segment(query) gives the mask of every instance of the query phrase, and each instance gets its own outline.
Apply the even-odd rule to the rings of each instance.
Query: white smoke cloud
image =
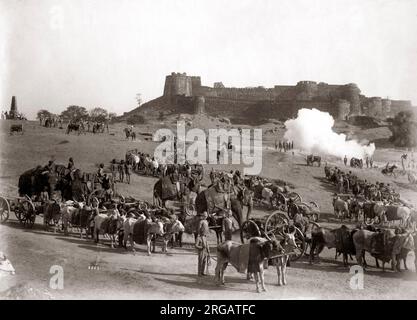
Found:
[[[332,130],[334,123],[334,119],[329,113],[320,111],[316,109],[304,109],[299,110],[296,119],[287,120],[285,123],[287,130],[284,136],[285,140],[293,141],[296,147],[310,153],[321,155],[331,155],[342,158],[346,155],[349,159],[352,157],[363,159],[367,156],[372,156],[375,150],[375,144],[364,145],[355,140],[347,140],[346,134],[338,134]]]

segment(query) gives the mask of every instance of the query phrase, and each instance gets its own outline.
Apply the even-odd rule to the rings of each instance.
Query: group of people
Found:
[[[130,184],[132,169],[133,171],[132,163],[129,162],[124,160],[120,160],[118,163],[116,159],[111,160],[110,168],[114,183],[118,182]]]
[[[24,115],[19,113],[15,114],[14,114],[11,112],[6,111],[2,111],[1,114],[1,120],[7,120],[11,119],[18,120],[27,120],[25,116]]]
[[[368,156],[366,156],[365,160],[366,168],[373,168],[373,158]],[[360,162],[360,166],[362,169],[363,161],[364,160],[360,159],[352,158],[351,161],[351,166],[355,166],[353,165],[355,161],[353,160],[358,160]],[[345,155],[343,159],[343,162],[346,167],[348,164],[348,159],[346,155]]]
[[[62,117],[54,115],[50,115],[52,116],[41,116],[39,117],[39,121],[41,126],[50,127],[59,127],[61,130],[63,127],[63,122]]]
[[[361,194],[366,200],[375,201],[381,201],[383,200],[394,201],[397,194],[396,193],[394,188],[388,183],[386,184],[381,182],[372,183],[367,181],[366,179],[362,180],[350,171],[347,174],[338,167],[330,168],[326,162],[324,169],[326,178],[336,185],[339,193],[352,193],[356,197]]]
[[[280,142],[275,141],[275,150],[279,150],[279,152],[282,152],[282,149],[285,152],[289,151],[294,149],[294,143],[292,140],[291,142],[287,141],[278,141]]]

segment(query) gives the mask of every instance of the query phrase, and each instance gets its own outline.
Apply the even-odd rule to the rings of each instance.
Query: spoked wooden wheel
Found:
[[[20,209],[21,214],[21,218],[20,221],[26,229],[27,228],[32,228],[35,222],[36,216],[36,210],[34,204],[29,199],[25,199],[20,202],[21,211]]]
[[[275,211],[268,217],[265,223],[265,235],[269,240],[276,239],[277,239],[279,235],[282,235],[284,228],[288,226],[289,224],[289,220],[287,216],[284,212],[279,211]]]
[[[257,224],[252,220],[247,220],[242,224],[240,232],[241,234],[241,239],[242,243],[247,243],[251,237],[257,237],[261,236],[261,232]]]
[[[305,252],[307,247],[307,243],[304,235],[300,229],[294,226],[295,230],[295,242],[298,248],[294,248],[294,253],[296,254],[290,255],[290,259],[291,261],[295,261],[299,259],[303,256]],[[288,231],[289,226],[285,226],[284,232],[288,233],[289,229]]]
[[[10,212],[10,207],[9,203],[6,198],[0,197],[0,224],[2,224],[6,222],[8,220]]]
[[[284,195],[283,194],[278,192],[271,198],[271,204],[272,208],[278,210],[282,211],[286,211],[287,209],[287,201]]]

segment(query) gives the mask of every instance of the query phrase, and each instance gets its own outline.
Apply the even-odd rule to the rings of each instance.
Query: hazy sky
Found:
[[[322,0],[318,1],[244,0],[148,0],[72,0],[66,1],[44,0],[0,0],[0,105],[4,111],[9,108],[12,95],[17,95],[18,110],[33,118],[39,108],[45,108],[58,113],[71,103],[89,108],[99,106],[120,114],[135,107],[135,95],[140,92],[146,101],[162,95],[165,76],[173,71],[201,76],[203,84],[212,86],[214,81],[222,81],[227,87],[259,86],[271,87],[276,84],[294,84],[300,80],[311,80],[339,84],[355,82],[367,96],[388,96],[393,99],[410,99],[417,105],[417,0],[411,0]]]

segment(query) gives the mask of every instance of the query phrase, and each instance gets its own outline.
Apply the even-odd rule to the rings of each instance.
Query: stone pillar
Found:
[[[11,119],[15,118],[17,115],[17,107],[16,100],[15,96],[12,96],[11,105],[9,115]]]

